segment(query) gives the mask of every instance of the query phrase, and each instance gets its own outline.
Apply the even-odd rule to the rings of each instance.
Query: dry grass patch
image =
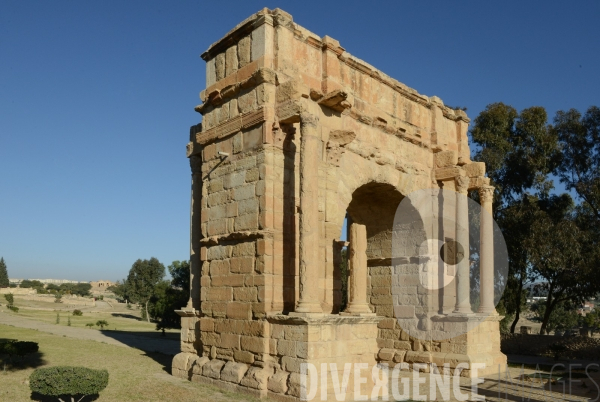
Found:
[[[173,377],[168,372],[172,357],[157,353],[148,353],[135,349],[110,345],[92,341],[62,337],[39,331],[0,325],[0,337],[38,342],[42,360],[39,367],[44,367],[62,365],[83,366],[95,369],[107,369],[109,373],[109,382],[107,388],[102,392],[98,401],[247,401],[258,401],[250,396],[222,391],[210,386],[190,382]],[[26,368],[27,364],[32,362],[25,361],[23,367],[0,373],[0,401],[30,401],[30,392],[27,380],[35,368]]]

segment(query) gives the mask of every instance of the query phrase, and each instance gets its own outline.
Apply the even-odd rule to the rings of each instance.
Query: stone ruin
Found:
[[[279,9],[263,9],[238,25],[201,55],[206,65],[206,89],[199,94],[203,103],[194,109],[202,115],[202,123],[191,127],[187,150],[192,172],[191,218],[191,284],[189,305],[178,311],[182,321],[181,351],[172,361],[172,375],[277,400],[298,400],[301,395],[301,363],[337,363],[342,371],[345,363],[389,364],[410,363],[485,363],[489,372],[496,372],[499,364],[506,364],[506,358],[500,351],[499,319],[494,307],[493,261],[489,249],[481,250],[481,298],[478,313],[471,313],[468,284],[469,259],[456,265],[455,278],[445,289],[434,312],[441,331],[456,324],[471,329],[458,337],[436,341],[413,338],[399,326],[397,314],[416,314],[410,304],[422,295],[415,258],[420,253],[417,240],[406,238],[404,255],[397,264],[392,258],[392,228],[396,209],[404,196],[421,189],[442,188],[465,196],[469,190],[479,191],[483,210],[491,211],[493,190],[485,176],[485,164],[471,161],[467,133],[469,119],[463,111],[446,107],[438,97],[425,97],[345,51],[338,41],[328,36],[320,37],[293,22],[291,15]],[[342,294],[342,250],[346,245],[350,254],[347,299]],[[466,203],[456,202],[455,219],[467,219]],[[481,218],[482,236],[491,236],[491,219]],[[346,216],[348,220],[348,242],[340,240]],[[398,277],[391,274],[402,269],[408,274]],[[397,297],[405,299],[405,305],[394,305]]]

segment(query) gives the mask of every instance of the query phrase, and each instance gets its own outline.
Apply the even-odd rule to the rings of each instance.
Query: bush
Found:
[[[6,306],[12,311],[16,313],[18,313],[19,309],[17,306],[11,305]]]
[[[8,306],[12,306],[14,303],[14,298],[13,294],[9,293],[8,293],[4,295],[5,299],[7,300]]]
[[[62,295],[61,293],[57,293],[55,296],[55,298],[54,302],[57,303],[62,303]]]
[[[86,327],[90,328],[94,326],[96,324],[92,323],[88,323],[87,322]]]
[[[73,310],[72,315],[75,316],[82,316],[83,314],[84,313],[80,310],[78,309],[74,309],[76,310]]]
[[[60,366],[56,367],[40,368],[35,370],[31,375],[29,379],[29,385],[32,392],[45,396],[52,397],[70,396],[72,398],[76,397],[83,398],[84,396],[97,395],[108,385],[108,370],[96,370],[84,367]]]

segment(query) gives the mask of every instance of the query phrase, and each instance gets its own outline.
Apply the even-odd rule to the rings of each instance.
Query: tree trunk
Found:
[[[549,293],[547,297],[546,304],[546,308],[544,314],[544,316],[541,327],[540,332],[541,335],[545,334],[547,325],[549,320],[549,318],[553,309],[554,305],[552,302],[551,294]]]
[[[521,274],[519,281],[519,285],[517,294],[516,299],[516,303],[515,318],[511,326],[510,332],[513,334],[515,333],[515,329],[518,322],[520,318],[521,306],[521,297],[523,285],[523,278]]]
[[[145,304],[145,308],[147,320],[148,324],[150,322],[149,317],[148,310],[148,306],[149,300],[147,300]]]

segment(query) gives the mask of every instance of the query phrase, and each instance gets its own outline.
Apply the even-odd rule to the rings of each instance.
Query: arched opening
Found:
[[[349,203],[340,239],[346,242],[339,250],[336,272],[340,283],[334,290],[334,312],[344,311],[348,302],[348,250],[346,246],[349,239],[349,228],[354,223],[366,226],[367,257],[368,277],[385,275],[390,279],[392,272],[392,234],[395,212],[403,196],[396,188],[389,184],[372,182],[364,185],[355,190]],[[386,315],[392,313],[391,284],[388,279],[387,291],[379,288],[377,296],[373,294],[373,281],[367,278],[367,299],[370,303],[373,312]]]

